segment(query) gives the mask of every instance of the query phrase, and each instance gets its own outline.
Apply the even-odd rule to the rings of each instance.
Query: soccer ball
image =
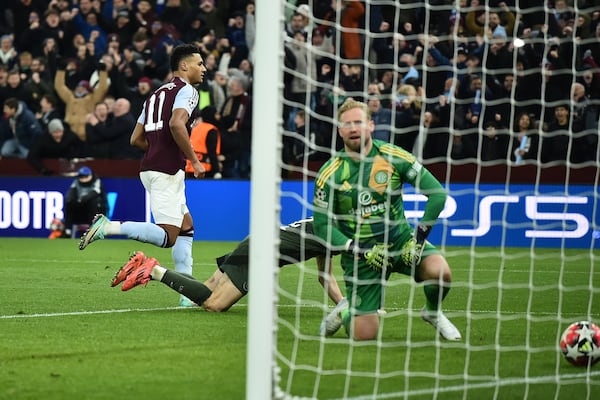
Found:
[[[594,323],[586,321],[580,321],[569,325],[563,333],[560,342],[560,348],[566,360],[576,366],[590,366],[600,361],[600,328]]]

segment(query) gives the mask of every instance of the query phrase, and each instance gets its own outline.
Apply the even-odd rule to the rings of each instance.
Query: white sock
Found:
[[[104,233],[106,236],[115,235],[121,235],[121,222],[119,221],[110,221],[104,228]]]
[[[165,230],[159,226],[148,222],[123,222],[120,227],[121,234],[125,235],[129,238],[141,242],[154,244],[159,247],[164,247],[167,242],[167,234]]]
[[[172,256],[175,268],[175,271],[187,274],[192,276],[192,266],[193,262],[192,253],[192,249],[193,237],[185,236],[178,236],[172,249]]]
[[[157,265],[155,266],[154,266],[152,270],[151,275],[152,280],[154,280],[161,281],[167,269],[161,266]]]

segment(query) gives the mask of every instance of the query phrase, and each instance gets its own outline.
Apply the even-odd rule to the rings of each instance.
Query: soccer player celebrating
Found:
[[[140,180],[150,195],[151,210],[156,223],[111,221],[103,215],[97,215],[89,228],[82,237],[78,248],[82,250],[91,243],[111,235],[125,235],[130,239],[153,244],[160,247],[172,247],[173,260],[177,271],[189,274],[192,272],[192,247],[194,230],[192,217],[186,204],[185,191],[185,172],[186,158],[190,160],[196,177],[201,177],[205,172],[192,147],[189,138],[191,126],[197,112],[198,92],[192,85],[202,82],[206,69],[199,49],[196,45],[182,44],[174,48],[169,62],[174,76],[170,82],[164,84],[147,98],[130,139],[131,144],[141,149],[145,153],[141,162]],[[179,300],[181,306],[192,306],[190,301],[183,297]]]
[[[188,275],[163,268],[155,258],[147,257],[141,252],[134,253],[130,259],[115,275],[111,283],[113,287],[123,282],[122,290],[127,291],[139,285],[144,285],[153,280],[160,281],[172,289],[177,291],[208,311],[219,312],[226,311],[248,292],[249,237],[246,237],[233,251],[217,259],[218,268],[211,277],[204,283],[200,282]],[[326,290],[332,301],[337,304],[345,304],[345,300],[342,295],[332,270],[332,253],[328,251],[322,240],[313,235],[313,219],[304,219],[280,228],[279,267],[308,260],[316,257],[319,271],[319,281]]]
[[[443,338],[450,340],[461,340],[460,332],[441,311],[441,304],[450,289],[451,273],[448,263],[436,248],[426,239],[444,206],[446,193],[441,184],[408,152],[397,146],[370,138],[374,128],[367,105],[350,99],[338,109],[338,132],[344,143],[344,149],[323,165],[316,178],[314,193],[314,228],[316,235],[329,242],[333,250],[342,250],[341,259],[349,308],[334,311],[325,319],[332,328],[325,333],[331,336],[340,325],[334,322],[339,320],[354,339],[367,340],[376,338],[379,327],[378,309],[382,307],[385,282],[393,271],[411,276],[418,282],[423,282],[426,301],[421,313],[423,319],[434,326]],[[422,219],[415,233],[405,218],[401,185],[409,182],[428,198]]]

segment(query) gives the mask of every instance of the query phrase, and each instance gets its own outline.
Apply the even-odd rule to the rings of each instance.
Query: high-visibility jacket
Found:
[[[193,148],[199,160],[207,172],[212,171],[212,164],[218,162],[217,158],[221,153],[221,137],[218,128],[213,124],[203,121],[194,126],[191,131],[190,140]],[[207,145],[207,138],[209,133],[214,130],[217,138],[215,149],[210,149]],[[186,160],[186,172],[194,173],[194,171],[190,160]]]

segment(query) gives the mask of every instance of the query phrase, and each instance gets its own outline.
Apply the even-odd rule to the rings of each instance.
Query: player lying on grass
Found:
[[[127,291],[138,285],[145,285],[152,280],[159,281],[188,298],[208,311],[217,312],[226,311],[248,293],[248,272],[249,238],[248,236],[231,252],[217,259],[218,268],[210,278],[203,283],[186,274],[181,273],[162,267],[156,258],[147,257],[141,252],[134,253],[130,259],[115,275],[111,283],[113,287],[123,282],[122,290]],[[319,281],[324,287],[332,301],[337,304],[344,304],[343,297],[332,271],[332,253],[328,252],[322,241],[313,234],[312,219],[305,219],[280,228],[280,250],[279,267],[316,258],[319,274]],[[341,321],[335,329],[339,329]]]

